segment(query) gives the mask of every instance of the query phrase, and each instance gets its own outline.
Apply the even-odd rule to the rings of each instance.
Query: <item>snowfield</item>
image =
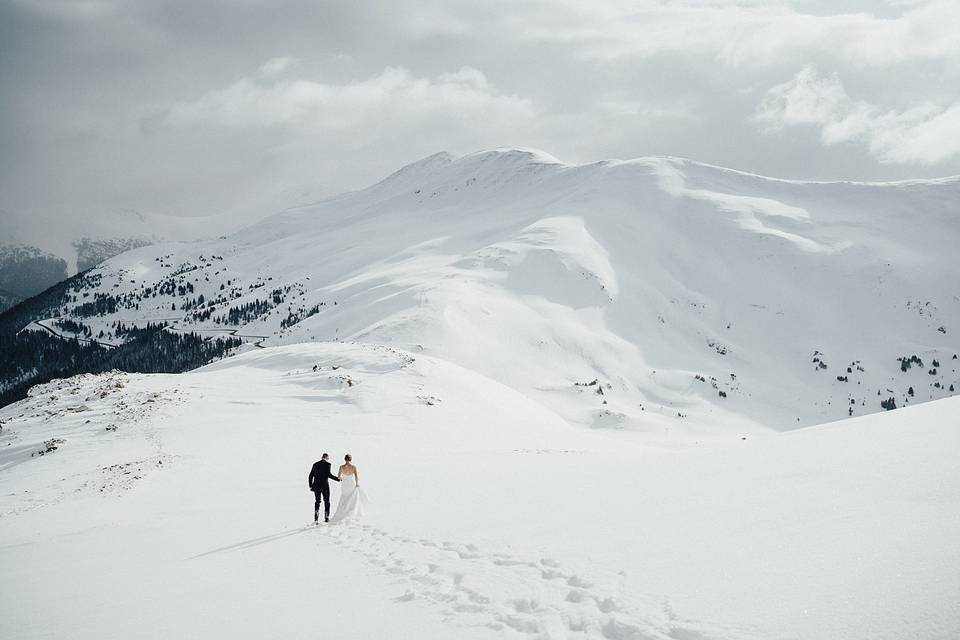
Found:
[[[511,638],[637,640],[950,640],[960,637],[960,409],[958,269],[960,178],[877,184],[780,181],[669,157],[568,165],[537,151],[501,149],[456,158],[441,153],[411,165],[367,189],[286,211],[217,241],[153,245],[120,254],[82,277],[71,292],[23,330],[74,331],[109,345],[123,340],[123,325],[165,322],[170,330],[242,337],[246,343],[231,357],[183,375],[87,374],[34,387],[28,399],[0,409],[0,638]],[[363,522],[313,527],[307,472],[324,451],[336,462],[352,452],[371,505]]]
[[[0,410],[0,564],[4,569],[0,635],[5,638],[245,638],[310,636],[350,638],[574,638],[712,640],[748,638],[945,639],[960,636],[960,477],[955,470],[960,441],[960,399],[952,398],[791,432],[727,432],[729,437],[654,443],[637,433],[572,425],[554,409],[487,376],[434,356],[371,343],[317,343],[256,349],[185,375],[85,375],[35,388],[29,399]],[[308,468],[323,453],[353,453],[372,507],[362,523],[313,527]]]

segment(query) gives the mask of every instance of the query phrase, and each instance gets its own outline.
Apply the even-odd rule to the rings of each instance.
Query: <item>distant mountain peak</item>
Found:
[[[568,164],[546,152],[535,148],[506,146],[479,151],[461,156],[457,161],[468,162],[474,159],[507,161],[512,162],[532,162],[548,164],[563,165]]]

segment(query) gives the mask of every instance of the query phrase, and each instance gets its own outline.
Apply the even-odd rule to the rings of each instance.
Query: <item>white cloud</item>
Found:
[[[515,39],[560,43],[570,46],[581,57],[608,62],[626,58],[649,58],[660,54],[709,55],[722,63],[734,66],[765,66],[782,62],[785,57],[828,51],[850,62],[870,67],[916,59],[955,59],[960,48],[960,3],[953,0],[921,0],[903,4],[897,17],[882,17],[865,12],[804,12],[784,0],[678,0],[668,3],[657,0],[568,0],[557,5],[546,5],[510,16],[502,27]],[[819,8],[828,9],[830,4],[818,3]]]
[[[243,78],[224,88],[213,90],[194,100],[175,103],[166,111],[165,122],[176,127],[211,125],[222,127],[290,127],[302,132],[357,135],[368,139],[378,132],[432,122],[439,125],[455,123],[483,128],[502,126],[521,127],[535,116],[533,103],[523,97],[500,94],[482,72],[469,66],[432,78],[416,77],[403,67],[387,67],[383,72],[367,79],[340,84],[332,84],[309,79],[280,80],[264,77],[262,73],[252,78]]]
[[[488,0],[414,0],[408,4],[359,1],[336,4],[298,0],[244,0],[225,12],[218,2],[159,3],[150,0],[13,0],[0,3],[0,21],[14,37],[0,38],[4,73],[0,96],[10,104],[0,117],[0,208],[35,214],[56,211],[65,217],[118,209],[150,209],[192,215],[252,208],[257,195],[303,185],[337,191],[362,187],[408,162],[444,149],[457,154],[503,145],[536,146],[572,162],[656,154],[679,155],[744,170],[802,179],[885,180],[960,174],[960,156],[956,149],[960,78],[960,0]],[[822,71],[767,97],[765,129],[795,128],[772,144],[751,118],[769,87],[787,80],[809,63]]]
[[[261,78],[272,78],[282,73],[298,62],[298,59],[290,57],[275,57],[264,63],[258,70],[257,75]]]
[[[864,101],[851,98],[837,75],[822,76],[811,66],[806,66],[788,82],[770,88],[754,116],[768,134],[789,127],[805,125],[819,128],[824,145],[861,140],[881,162],[904,164],[934,164],[960,156],[960,101],[945,106],[925,103],[903,110],[886,110]]]

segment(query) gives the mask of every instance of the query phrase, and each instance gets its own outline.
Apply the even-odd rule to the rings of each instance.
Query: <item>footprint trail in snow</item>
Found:
[[[648,598],[624,597],[614,585],[610,588],[598,587],[593,580],[566,569],[558,562],[549,558],[527,560],[500,553],[488,553],[475,546],[404,537],[364,524],[349,523],[344,525],[320,528],[321,535],[335,544],[362,557],[365,561],[397,581],[402,591],[396,600],[403,602],[419,601],[435,607],[447,622],[465,626],[484,626],[505,633],[506,637],[527,637],[551,640],[596,638],[611,640],[715,640],[750,637],[743,629],[723,632],[679,619],[667,607]]]

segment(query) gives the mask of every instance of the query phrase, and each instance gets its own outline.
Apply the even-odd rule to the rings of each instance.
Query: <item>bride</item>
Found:
[[[331,524],[362,517],[366,501],[366,497],[359,485],[358,471],[356,466],[352,463],[352,456],[348,454],[344,456],[345,462],[339,468],[337,477],[341,480],[341,493],[336,512],[331,518]]]

